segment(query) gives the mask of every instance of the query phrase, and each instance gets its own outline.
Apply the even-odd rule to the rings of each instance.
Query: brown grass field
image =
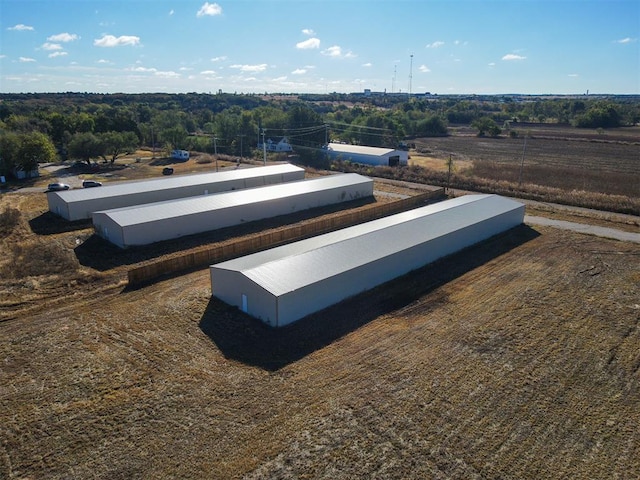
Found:
[[[153,254],[118,252],[92,239],[88,224],[59,224],[46,213],[46,200],[42,193],[10,193],[0,197],[0,479],[262,478],[607,479],[640,478],[640,246],[544,227],[523,226],[318,313],[284,329],[272,330],[211,297],[208,270],[200,270],[135,289],[126,288],[126,268],[142,258],[172,254],[176,245],[154,247]],[[614,215],[565,212],[547,205],[526,208],[531,213],[637,231],[638,224]],[[141,162],[107,179],[156,174],[162,166]],[[177,174],[212,166],[191,162],[176,166]],[[404,188],[376,183],[376,189],[411,194]]]

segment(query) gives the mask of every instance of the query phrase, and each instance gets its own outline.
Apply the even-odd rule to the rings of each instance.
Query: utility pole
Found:
[[[243,157],[243,138],[245,135],[243,134],[239,134],[241,146],[240,158],[237,162],[237,167],[239,167],[240,163],[240,159],[242,159]]]
[[[213,137],[214,145],[214,152],[216,168],[216,173],[218,170],[218,164],[217,149],[217,145],[216,141],[217,139],[215,135],[215,133]]]
[[[522,156],[519,174],[519,179],[518,184],[520,188],[522,181],[522,179],[523,167],[525,158],[526,144],[527,135],[525,133],[524,138],[524,142],[523,147]]]
[[[266,130],[264,129],[262,129],[262,136],[263,150],[264,160],[264,164],[266,167],[267,155],[266,151],[265,134]]]
[[[448,171],[447,180],[447,193],[450,193],[450,181],[451,175],[453,168],[453,163],[452,156],[450,153],[449,158],[447,162]]]

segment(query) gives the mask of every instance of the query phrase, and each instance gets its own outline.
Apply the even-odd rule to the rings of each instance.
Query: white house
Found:
[[[287,138],[288,137],[280,137],[282,138],[272,139],[270,138],[265,141],[266,146],[266,150],[270,152],[289,152],[294,151]],[[258,148],[262,149],[265,148],[262,143],[258,143]]]

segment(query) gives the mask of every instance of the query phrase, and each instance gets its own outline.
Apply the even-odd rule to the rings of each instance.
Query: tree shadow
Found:
[[[149,165],[154,166],[163,166],[170,165],[187,163],[190,159],[178,159],[170,157],[161,157],[163,158],[158,158],[152,159],[149,163]]]
[[[330,344],[382,315],[407,307],[423,296],[433,292],[441,286],[539,236],[538,232],[524,224],[466,249],[324,309],[282,328],[272,328],[214,297],[210,301],[199,323],[200,328],[215,344],[225,357],[270,371],[276,371]],[[447,301],[445,294],[435,295],[427,307],[421,306],[421,311],[425,313]]]

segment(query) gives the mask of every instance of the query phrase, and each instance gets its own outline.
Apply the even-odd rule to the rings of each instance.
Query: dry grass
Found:
[[[633,478],[640,469],[640,356],[638,247],[549,229],[522,228],[316,315],[286,330],[274,332],[211,299],[206,270],[133,291],[107,294],[89,303],[59,305],[44,313],[1,323],[2,388],[0,398],[1,473],[6,478],[335,478]]]
[[[639,246],[547,228],[520,228],[316,314],[283,330],[273,330],[210,297],[209,271],[198,271],[131,291],[121,282],[127,262],[112,258],[103,261],[116,265],[101,272],[80,263],[76,239],[86,243],[90,230],[79,224],[56,229],[46,214],[46,200],[42,194],[12,194],[0,196],[0,249],[11,254],[0,266],[0,415],[0,478],[322,478],[333,479],[376,478],[521,478],[635,478],[640,470],[640,258]],[[30,269],[39,265],[46,273],[8,277],[19,253]],[[389,193],[407,193],[398,185],[386,188]],[[47,255],[32,251],[43,245]]]

